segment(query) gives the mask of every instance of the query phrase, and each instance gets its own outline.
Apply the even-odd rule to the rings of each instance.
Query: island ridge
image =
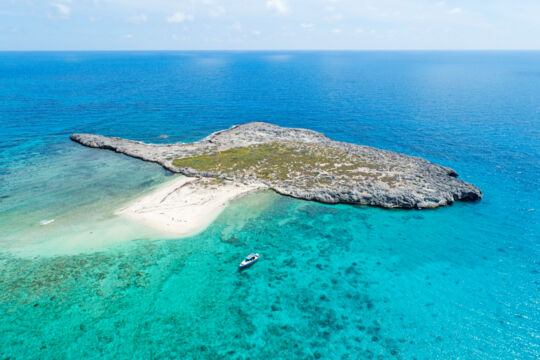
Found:
[[[89,147],[111,150],[144,160],[158,163],[170,171],[193,177],[212,177],[241,184],[269,188],[281,194],[303,199],[329,203],[361,204],[386,208],[423,209],[449,205],[456,201],[473,201],[481,199],[482,193],[476,186],[458,179],[455,170],[435,164],[421,158],[375,148],[331,140],[322,134],[311,130],[280,127],[269,123],[253,122],[216,132],[201,140],[193,143],[164,145],[150,144],[112,137],[88,134],[71,134],[72,140]]]

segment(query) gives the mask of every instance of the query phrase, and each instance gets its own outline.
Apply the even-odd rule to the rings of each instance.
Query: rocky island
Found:
[[[214,178],[250,186],[265,187],[284,195],[327,203],[361,204],[386,208],[424,209],[448,205],[456,201],[473,201],[481,199],[482,193],[476,186],[458,179],[455,170],[435,164],[421,158],[384,150],[332,140],[320,133],[308,129],[286,128],[262,122],[252,122],[216,132],[197,142],[165,145],[150,144],[118,138],[87,134],[71,134],[72,140],[89,147],[110,150],[147,161],[158,163],[170,171],[192,177]]]

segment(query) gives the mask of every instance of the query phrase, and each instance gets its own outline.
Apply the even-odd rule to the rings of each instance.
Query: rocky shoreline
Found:
[[[74,134],[70,136],[72,140],[88,147],[111,150],[136,158],[157,163],[173,172],[196,177],[214,177],[244,184],[264,186],[281,194],[303,199],[329,203],[361,204],[389,208],[423,209],[449,205],[456,201],[475,201],[481,199],[483,193],[475,186],[458,179],[454,170],[430,162],[424,159],[375,148],[331,140],[322,134],[311,130],[287,128],[260,122],[256,122],[235,126],[227,130],[216,132],[197,142],[186,144],[156,145],[118,138],[89,134]]]

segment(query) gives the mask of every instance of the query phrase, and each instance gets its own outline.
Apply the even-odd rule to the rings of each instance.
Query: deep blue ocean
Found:
[[[0,359],[539,359],[540,349],[540,52],[0,52]],[[165,240],[148,230],[117,220],[113,213],[117,207],[172,178],[159,166],[109,152],[85,148],[69,141],[70,133],[86,132],[156,143],[190,142],[231,126],[256,120],[320,131],[332,138],[419,156],[456,170],[462,179],[481,188],[485,197],[478,203],[461,203],[434,210],[386,210],[361,206],[327,205],[293,199],[269,192],[255,193],[232,202],[212,225],[195,237]],[[252,250],[263,256],[249,271],[237,273],[237,263]]]

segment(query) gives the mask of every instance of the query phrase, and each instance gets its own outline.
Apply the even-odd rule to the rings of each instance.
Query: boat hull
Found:
[[[254,260],[244,264],[243,263],[239,265],[239,269],[243,269],[247,268],[251,266],[259,260],[259,258],[258,258]]]

